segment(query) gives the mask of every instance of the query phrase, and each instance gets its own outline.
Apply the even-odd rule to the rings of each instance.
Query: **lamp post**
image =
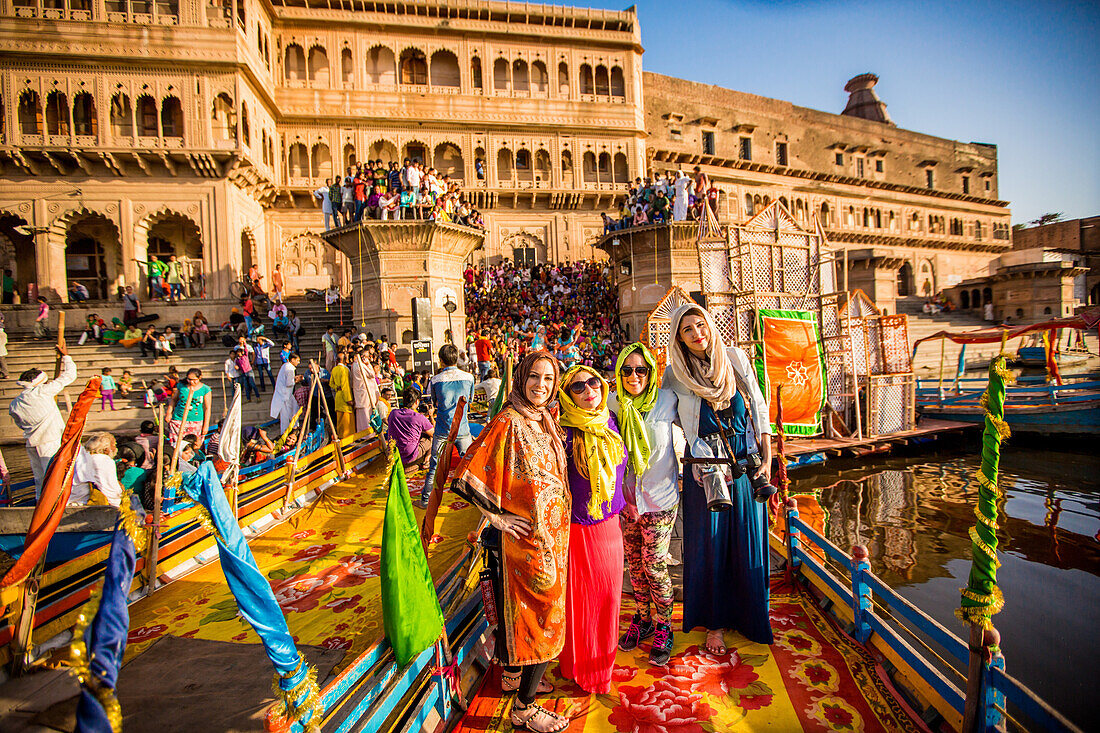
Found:
[[[445,297],[443,305],[448,314],[448,331],[451,336],[451,342],[454,343],[455,337],[453,330],[452,314],[457,310],[457,301],[448,293]]]

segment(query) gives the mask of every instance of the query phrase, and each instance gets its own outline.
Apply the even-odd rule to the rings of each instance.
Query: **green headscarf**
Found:
[[[657,365],[655,358],[646,346],[638,341],[623,348],[617,359],[615,371],[615,387],[619,404],[618,421],[621,436],[626,447],[631,468],[636,476],[641,476],[648,467],[652,450],[644,424],[642,413],[650,411],[655,404],[658,396]],[[626,389],[624,385],[621,370],[628,356],[635,351],[640,352],[643,359],[650,369],[649,377],[645,391],[641,395],[633,396]]]

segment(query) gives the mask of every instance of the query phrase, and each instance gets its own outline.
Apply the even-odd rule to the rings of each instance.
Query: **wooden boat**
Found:
[[[51,540],[43,572],[38,580],[39,590],[33,616],[33,631],[27,651],[72,628],[79,610],[103,575],[114,522],[104,530],[97,524],[80,523],[83,517],[118,513],[113,507],[69,507],[66,512],[63,526],[70,528]],[[333,459],[333,445],[324,440],[324,425],[320,425],[305,438],[294,472],[295,481],[287,486],[292,453],[279,454],[262,463],[242,468],[236,496],[239,520],[247,536],[304,504],[340,478]],[[216,554],[214,538],[201,522],[198,509],[186,496],[166,496],[155,566],[158,584],[169,583]],[[14,560],[20,551],[34,500],[34,482],[23,482],[12,487],[10,502],[16,506],[0,507],[0,548]],[[380,454],[384,442],[368,430],[339,442],[346,463],[351,469],[364,464]],[[130,600],[141,598],[150,591],[149,568],[155,565],[148,554],[137,559]],[[0,621],[0,666],[11,661],[15,624],[10,616]]]
[[[1005,420],[1013,431],[1046,435],[1075,434],[1100,434],[1100,379],[1086,376],[1060,385],[1048,383],[1043,380],[1021,378],[1019,385],[1006,389]],[[986,380],[971,378],[957,380],[958,392],[942,393],[934,380],[918,380],[917,405],[922,415],[942,420],[958,421],[978,424],[984,421],[984,410],[980,403]]]

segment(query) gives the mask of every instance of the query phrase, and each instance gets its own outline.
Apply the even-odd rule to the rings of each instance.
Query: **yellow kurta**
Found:
[[[350,371],[346,365],[338,364],[331,370],[330,386],[334,394],[335,408],[337,412],[350,412],[354,410],[350,376]]]

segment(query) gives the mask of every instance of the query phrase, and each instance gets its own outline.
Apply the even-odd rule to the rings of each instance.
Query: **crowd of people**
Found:
[[[516,364],[529,349],[545,349],[553,353],[567,366],[581,364],[608,373],[626,337],[618,321],[617,293],[612,281],[609,263],[590,261],[567,262],[562,265],[541,264],[527,267],[505,260],[500,264],[482,268],[468,266],[465,271],[466,330],[473,349],[490,350],[496,355],[498,368],[502,369],[507,356]],[[481,339],[487,339],[489,343],[476,346]],[[471,360],[483,362],[481,355]]]
[[[602,212],[605,233],[651,224],[699,219],[704,203],[716,214],[718,209],[719,191],[699,166],[695,166],[691,177],[681,170],[667,175],[658,172],[653,178],[636,178],[630,187],[627,197],[621,206],[617,218]]]
[[[435,168],[426,166],[419,160],[406,158],[400,166],[395,160],[387,164],[381,160],[360,162],[346,168],[344,176],[326,179],[325,185],[315,190],[312,195],[320,202],[326,230],[359,221],[364,218],[382,220],[424,220],[455,223],[484,229],[484,222],[480,212],[472,208],[465,199],[460,185],[447,174],[441,175]]]

